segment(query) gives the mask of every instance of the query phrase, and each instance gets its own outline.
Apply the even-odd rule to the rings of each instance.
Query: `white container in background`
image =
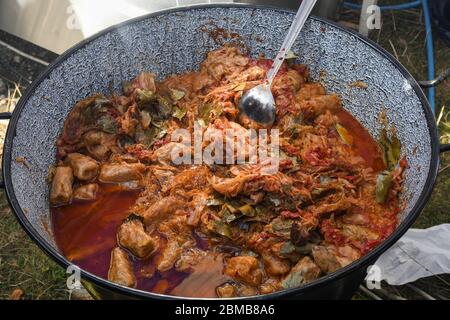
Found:
[[[229,0],[111,0],[0,0],[0,29],[6,31],[57,53],[61,53],[78,42],[110,26],[141,15],[173,7],[206,3],[219,3],[234,2]]]

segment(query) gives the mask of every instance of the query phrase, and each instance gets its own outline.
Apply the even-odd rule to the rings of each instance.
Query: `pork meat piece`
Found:
[[[181,256],[183,249],[181,245],[175,240],[169,239],[167,243],[162,252],[161,258],[159,260],[157,264],[157,267],[158,271],[163,272],[168,271],[173,268],[174,265]]]
[[[283,279],[281,284],[284,289],[288,289],[298,287],[304,284],[311,282],[315,280],[319,277],[321,273],[321,269],[314,263],[312,259],[307,256],[302,259],[293,267],[288,275]]]
[[[182,157],[188,156],[189,160],[192,152],[191,147],[184,145],[186,144],[171,142],[159,148],[154,152],[157,158],[159,163],[163,165],[170,165],[173,163],[177,164],[181,164],[184,158]]]
[[[140,214],[144,218],[144,222],[146,226],[153,224],[157,224],[161,219],[166,218],[168,214],[174,213],[177,209],[185,207],[185,203],[179,199],[173,196],[169,196],[157,201],[152,204],[147,210]]]
[[[106,163],[101,166],[99,178],[99,181],[106,183],[123,183],[127,182],[138,181],[142,179],[145,168],[144,164],[136,163],[129,164],[127,163],[114,164]]]
[[[342,267],[344,267],[348,265],[361,257],[361,252],[357,249],[350,245],[345,245],[343,246],[337,247],[337,255],[336,257]]]
[[[127,253],[122,249],[117,247],[111,251],[111,256],[110,267],[108,273],[108,280],[120,285],[130,287],[135,287],[136,280],[133,271],[133,267]]]
[[[335,252],[332,248],[324,246],[313,246],[312,253],[314,261],[324,273],[328,274],[334,272],[340,268],[342,268],[336,257]]]
[[[118,151],[115,149],[118,149],[116,140],[117,136],[112,134],[110,134],[100,131],[89,131],[83,135],[83,142],[86,148],[89,153],[89,155],[98,160],[103,160],[107,159],[110,155],[112,151]]]
[[[258,178],[261,174],[242,174],[244,175],[239,175],[233,178],[219,178],[214,176],[211,180],[211,184],[215,191],[221,194],[225,195],[229,197],[234,197],[243,191],[244,187],[247,182]]]
[[[269,278],[261,284],[259,288],[260,294],[268,294],[272,293],[281,289],[280,286],[280,280],[276,277],[272,278]]]
[[[133,219],[126,221],[119,227],[118,234],[118,239],[119,243],[122,247],[127,249],[135,256],[142,259],[150,256],[157,251],[158,247],[158,240],[152,237],[145,232],[143,223],[137,219]]]
[[[80,180],[85,181],[93,180],[97,177],[99,170],[99,166],[97,162],[90,157],[77,153],[72,153],[67,156],[66,160],[68,164],[69,164],[73,171],[74,176]]]
[[[226,283],[216,288],[216,293],[219,298],[232,298],[237,296],[237,289],[235,285],[230,283]]]
[[[255,287],[248,285],[244,284],[240,284],[237,288],[238,288],[238,296],[241,297],[249,297],[256,296],[260,293],[258,291]]]
[[[195,245],[195,241],[192,237],[192,231],[191,227],[187,225],[187,220],[186,216],[177,216],[169,220],[160,224],[158,230],[162,234],[164,235],[167,240],[166,246],[164,247],[157,263],[157,269],[162,272],[170,270],[180,258],[184,250],[191,248]]]
[[[98,184],[87,184],[89,185],[84,185],[79,187],[74,190],[73,194],[73,198],[76,200],[87,201],[91,201],[96,199],[97,193],[99,188]]]
[[[262,256],[265,267],[266,272],[270,275],[275,276],[283,275],[288,273],[291,267],[291,265],[289,261],[285,259],[282,259],[278,257],[271,253],[263,253]]]
[[[53,205],[61,205],[68,204],[71,199],[73,190],[72,185],[74,180],[73,173],[71,168],[67,166],[56,167],[52,183],[50,195],[50,203]]]
[[[322,95],[313,98],[309,100],[307,100],[300,102],[300,108],[304,115],[306,119],[314,118],[325,113],[328,109],[328,111],[333,112],[338,111],[341,107],[341,101],[337,95]]]
[[[296,95],[296,100],[299,102],[310,100],[316,97],[321,96],[326,94],[325,88],[319,83],[313,83],[309,84],[306,84],[300,89]]]
[[[259,265],[259,261],[255,257],[247,256],[240,256],[236,257],[233,257],[228,260],[225,270],[225,274],[226,274],[236,279],[236,280],[244,282],[254,286],[258,286],[261,282],[263,277],[263,273]]]

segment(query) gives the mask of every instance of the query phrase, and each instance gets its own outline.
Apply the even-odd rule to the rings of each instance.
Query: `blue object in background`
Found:
[[[410,9],[418,6],[422,4],[422,0],[416,0],[416,1],[395,5],[380,6],[381,10],[401,10]],[[344,7],[348,8],[349,9],[360,10],[362,7],[362,5],[357,4],[349,2],[344,2]]]
[[[435,77],[434,52],[433,40],[431,20],[430,13],[429,0],[417,0],[411,2],[395,5],[380,6],[381,11],[392,10],[404,10],[414,8],[422,5],[424,14],[425,25],[426,33],[426,45],[428,65],[428,80],[433,80]],[[435,88],[428,88],[428,99],[430,103],[433,113],[435,112]],[[350,9],[359,10],[363,7],[361,5],[349,2],[344,2],[344,7]]]

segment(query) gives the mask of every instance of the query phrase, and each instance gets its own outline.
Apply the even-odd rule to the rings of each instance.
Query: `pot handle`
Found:
[[[444,144],[440,146],[440,153],[449,152],[450,150],[450,144]]]
[[[450,68],[449,68],[445,70],[438,76],[438,77],[432,80],[426,81],[420,81],[418,82],[420,86],[424,89],[432,88],[433,87],[437,86],[447,79],[450,78]],[[440,146],[440,153],[442,153],[450,151],[450,144],[445,144]]]
[[[11,119],[12,115],[12,113],[10,112],[3,112],[5,113],[0,113],[0,120],[7,120]]]
[[[10,112],[3,112],[5,113],[0,113],[0,120],[7,120],[11,119],[12,115],[12,113]],[[4,184],[3,180],[0,180],[0,189],[4,189],[5,188],[5,184]]]
[[[438,85],[450,77],[450,68],[444,70],[438,77],[432,80],[426,81],[420,81],[418,82],[420,86],[424,89],[426,89],[434,87]]]

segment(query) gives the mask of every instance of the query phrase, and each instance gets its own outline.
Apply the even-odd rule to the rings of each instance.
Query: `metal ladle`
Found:
[[[280,50],[275,59],[271,68],[267,74],[266,80],[261,84],[246,92],[241,98],[238,105],[239,111],[244,114],[250,119],[262,125],[271,125],[275,122],[276,116],[276,107],[274,98],[272,94],[271,88],[275,77],[279,71],[288,53],[292,47],[300,32],[307,20],[317,0],[303,0],[295,18]]]

